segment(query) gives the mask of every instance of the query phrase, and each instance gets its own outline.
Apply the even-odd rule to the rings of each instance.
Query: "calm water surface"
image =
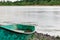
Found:
[[[49,34],[53,36],[58,36],[56,35],[60,36],[60,7],[46,7],[34,6],[36,7],[30,6],[32,7],[24,6],[26,7],[20,6],[22,7],[18,6],[19,7],[15,6],[6,6],[8,7],[4,6],[2,7],[1,5],[0,7],[0,22],[13,22],[17,23],[26,22],[31,22],[37,24],[39,26],[36,26],[36,31],[39,33]]]

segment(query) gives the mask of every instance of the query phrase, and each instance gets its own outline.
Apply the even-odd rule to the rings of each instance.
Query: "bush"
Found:
[[[55,38],[60,39],[60,37],[58,36]]]

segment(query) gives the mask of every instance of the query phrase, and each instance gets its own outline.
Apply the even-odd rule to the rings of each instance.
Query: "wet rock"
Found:
[[[44,34],[35,32],[32,40],[60,40],[60,37],[58,35],[57,37],[51,36],[47,34]]]

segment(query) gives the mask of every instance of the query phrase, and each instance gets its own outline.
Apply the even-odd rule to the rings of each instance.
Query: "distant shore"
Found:
[[[0,6],[6,5],[4,6],[11,6],[9,5],[14,6],[20,6],[33,5],[49,5],[53,6],[56,5],[60,5],[60,0],[18,0],[20,1],[17,0],[13,2],[8,0],[9,1],[1,0],[0,2]]]

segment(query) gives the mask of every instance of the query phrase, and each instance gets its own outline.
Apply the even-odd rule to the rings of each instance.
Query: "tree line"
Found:
[[[60,0],[18,0],[13,2],[8,0],[9,1],[2,0],[4,1],[0,1],[0,5],[12,5],[10,6],[16,5],[20,6],[21,5],[60,5]]]

